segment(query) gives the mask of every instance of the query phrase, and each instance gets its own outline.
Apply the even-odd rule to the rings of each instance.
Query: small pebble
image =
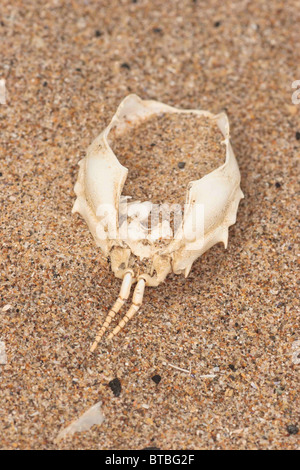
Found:
[[[291,435],[297,435],[299,431],[299,430],[298,426],[294,425],[288,425],[286,428],[288,433]]]
[[[186,163],[184,162],[179,162],[178,164],[178,168],[183,169],[185,167]]]
[[[122,63],[121,66],[121,68],[125,69],[130,70],[131,67],[130,66],[128,63]]]
[[[2,309],[3,312],[6,312],[12,308],[13,307],[9,304],[5,305]]]
[[[299,142],[300,138],[300,131],[297,131],[296,134],[296,140],[298,140]]]
[[[158,375],[154,375],[152,378],[152,380],[153,380],[155,384],[159,384],[161,380],[161,376],[157,374]]]
[[[119,397],[122,389],[120,380],[117,378],[116,378],[112,380],[108,384],[112,391],[115,397]]]
[[[5,343],[1,341],[0,342],[0,365],[5,365],[7,363],[7,359]]]

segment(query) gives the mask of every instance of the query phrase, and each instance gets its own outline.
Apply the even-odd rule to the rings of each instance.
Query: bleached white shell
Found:
[[[117,277],[122,278],[128,266],[134,267],[134,259],[147,259],[151,266],[151,273],[146,274],[147,285],[155,286],[162,282],[170,272],[188,275],[194,261],[216,243],[221,242],[227,247],[228,227],[236,222],[236,216],[239,203],[243,196],[240,186],[240,173],[229,139],[229,123],[226,113],[215,115],[205,111],[193,110],[182,110],[151,100],[141,100],[137,95],[129,95],[121,103],[107,128],[97,137],[88,149],[86,157],[79,163],[80,167],[78,180],[74,188],[77,196],[72,213],[79,212],[87,223],[97,245],[105,256],[110,256],[112,269]],[[224,137],[224,143],[226,147],[226,159],[223,165],[198,180],[191,182],[187,191],[187,204],[183,224],[179,230],[186,233],[199,206],[203,207],[204,225],[200,244],[197,239],[191,243],[183,236],[175,236],[167,246],[161,247],[156,242],[156,234],[163,230],[167,233],[170,227],[157,226],[149,234],[145,229],[141,220],[131,227],[131,231],[124,236],[124,226],[118,227],[117,218],[118,211],[129,214],[139,206],[146,218],[151,210],[151,202],[128,202],[126,197],[121,195],[128,171],[125,167],[121,165],[109,145],[109,132],[114,131],[116,135],[122,134],[129,127],[141,120],[162,112],[175,113],[192,113],[205,116],[215,120]],[[116,225],[116,233],[113,239],[108,236],[109,227]],[[115,209],[107,211],[104,218],[103,210],[107,206]]]

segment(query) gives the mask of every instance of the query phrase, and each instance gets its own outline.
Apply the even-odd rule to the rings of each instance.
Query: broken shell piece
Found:
[[[5,343],[2,341],[0,341],[0,365],[6,365],[7,363],[7,357]]]
[[[61,440],[73,435],[75,433],[81,432],[89,430],[93,426],[102,424],[104,420],[104,416],[102,412],[101,407],[102,403],[98,402],[90,408],[81,416],[76,420],[71,423],[68,427],[59,432],[58,436],[54,440],[55,443],[57,443]]]
[[[108,338],[113,337],[139,309],[142,298],[142,292],[145,286],[158,286],[169,273],[183,274],[187,277],[195,260],[215,244],[221,242],[227,247],[228,233],[229,226],[235,223],[238,206],[243,194],[240,188],[240,172],[229,139],[229,122],[225,113],[214,115],[206,111],[192,110],[182,110],[151,100],[144,101],[135,95],[129,95],[120,105],[107,128],[97,137],[88,149],[86,157],[80,162],[79,177],[74,189],[77,196],[72,213],[78,212],[86,221],[97,245],[106,257],[110,257],[111,267],[116,277],[123,279],[120,296],[105,321],[91,349],[94,350],[113,318],[129,296],[131,285],[137,281],[137,286],[131,308]],[[154,116],[159,116],[163,113],[168,114],[192,115],[209,119],[223,135],[223,142],[226,153],[223,164],[199,179],[190,182],[187,188],[182,187],[182,193],[186,192],[186,201],[183,217],[173,234],[169,221],[156,219],[156,223],[148,229],[147,220],[154,214],[154,206],[151,201],[135,201],[121,194],[129,171],[119,162],[110,145],[111,138],[121,136],[138,124]]]

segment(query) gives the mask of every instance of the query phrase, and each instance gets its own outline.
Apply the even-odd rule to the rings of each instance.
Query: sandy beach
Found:
[[[6,103],[0,102],[0,277],[0,363],[0,449],[183,449],[300,449],[300,396],[299,366],[300,345],[299,296],[299,195],[300,107],[291,84],[300,79],[300,10],[298,1],[183,0],[179,1],[135,0],[69,0],[37,1],[2,0],[0,8],[0,78],[6,81]],[[80,215],[71,215],[79,163],[91,142],[108,124],[121,100],[131,93],[185,109],[202,109],[215,113],[227,111],[231,127],[231,141],[241,172],[241,187],[246,197],[240,203],[236,224],[230,228],[228,250],[219,243],[197,260],[188,278],[172,274],[157,288],[146,288],[143,307],[112,343],[102,342],[94,355],[88,354],[91,342],[119,292],[121,281],[115,278]],[[57,441],[57,434],[100,400],[104,423]]]

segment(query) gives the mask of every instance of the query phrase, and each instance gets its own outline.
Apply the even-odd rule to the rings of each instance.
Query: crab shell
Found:
[[[84,159],[79,162],[80,169],[75,191],[77,197],[72,212],[81,214],[88,226],[97,245],[106,257],[110,257],[112,270],[117,277],[122,279],[129,266],[132,267],[132,258],[151,261],[151,273],[140,273],[133,269],[136,281],[138,274],[142,274],[148,286],[156,286],[162,282],[169,273],[183,274],[187,277],[195,260],[215,244],[221,241],[227,248],[228,228],[235,223],[238,206],[243,194],[240,188],[240,172],[230,142],[228,116],[223,112],[217,115],[202,110],[181,110],[153,100],[142,100],[138,96],[131,94],[122,101],[108,126],[91,144]],[[200,179],[190,182],[186,191],[186,208],[183,222],[180,230],[188,229],[197,210],[203,206],[203,227],[201,243],[193,242],[193,244],[184,237],[174,237],[167,246],[161,246],[148,240],[122,237],[117,215],[127,201],[121,194],[129,170],[121,165],[109,144],[109,134],[121,135],[128,129],[142,120],[159,113],[193,113],[199,116],[205,116],[215,121],[223,135],[226,149],[226,158],[224,164]],[[112,239],[108,234],[109,224],[115,224],[117,228],[116,236]],[[99,207],[112,207],[104,219]],[[136,229],[142,231],[142,224]],[[134,201],[132,204],[145,204]]]

